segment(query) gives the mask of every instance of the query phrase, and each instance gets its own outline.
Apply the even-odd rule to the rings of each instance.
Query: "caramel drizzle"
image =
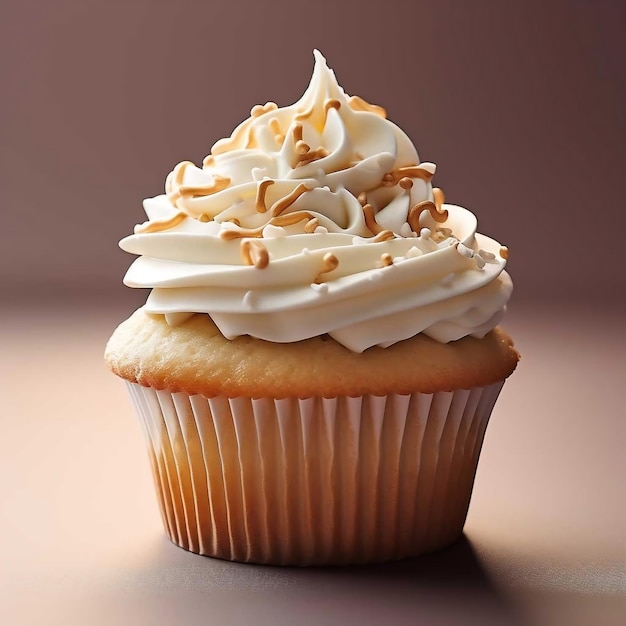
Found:
[[[246,240],[241,242],[240,247],[240,252],[243,260],[246,265],[252,265],[257,269],[263,269],[267,267],[269,263],[269,254],[267,249],[261,242],[254,240]]]
[[[267,210],[266,202],[265,198],[268,187],[274,184],[275,180],[268,179],[260,182],[257,190],[256,199],[255,203],[256,211],[260,213],[265,213]]]
[[[425,200],[415,205],[410,209],[407,220],[411,228],[415,232],[420,232],[419,217],[423,210],[428,210],[434,221],[438,223],[444,223],[448,217],[448,211],[446,210],[439,211],[435,204],[431,201]]]
[[[366,101],[362,98],[358,96],[353,96],[349,98],[349,105],[353,110],[360,111],[367,111],[375,114],[385,119],[387,116],[386,111],[383,107],[376,105],[371,104]]]
[[[273,204],[270,210],[274,218],[277,216],[294,202],[298,197],[311,190],[302,183],[290,193]]]
[[[163,220],[157,220],[144,222],[143,224],[135,226],[134,230],[135,234],[139,234],[162,231],[172,228],[182,222],[187,216],[187,214],[183,212],[178,212],[177,214],[170,218]]]
[[[322,267],[319,273],[315,279],[315,283],[321,282],[321,275],[330,272],[337,268],[339,264],[339,260],[333,253],[327,252],[322,258]]]

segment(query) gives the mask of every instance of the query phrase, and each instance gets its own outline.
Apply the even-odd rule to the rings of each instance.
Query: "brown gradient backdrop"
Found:
[[[80,292],[141,302],[145,296],[120,287],[122,275],[132,258],[117,249],[116,242],[144,218],[140,200],[162,192],[165,176],[180,159],[200,162],[214,141],[229,134],[255,104],[275,99],[281,106],[296,101],[308,83],[313,63],[312,48],[321,48],[347,92],[386,106],[390,117],[413,137],[422,159],[438,163],[437,184],[445,189],[449,201],[467,206],[478,214],[480,230],[509,245],[517,298],[584,296],[611,297],[624,291],[623,268],[625,137],[624,31],[626,12],[624,2],[553,0],[549,2],[449,1],[239,1],[3,0],[0,33],[2,76],[1,156],[2,206],[0,279],[8,290],[39,294],[46,285],[57,293]]]

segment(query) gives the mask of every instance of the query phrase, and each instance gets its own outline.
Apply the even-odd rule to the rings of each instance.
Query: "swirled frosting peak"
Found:
[[[165,194],[143,201],[148,219],[119,244],[124,250],[139,255],[124,278],[127,286],[152,288],[145,311],[164,315],[172,326],[197,313],[207,313],[228,339],[245,334],[275,342],[292,342],[327,333],[354,352],[376,345],[384,347],[422,332],[445,343],[469,335],[482,337],[498,323],[513,286],[505,271],[506,247],[476,232],[476,217],[464,208],[444,203],[443,193],[431,185],[436,165],[420,161],[415,147],[402,130],[388,120],[384,109],[344,92],[318,51],[310,85],[297,103],[280,109],[274,102],[253,106],[250,116],[227,137],[216,142],[200,168],[189,161],[180,162],[166,178]]]

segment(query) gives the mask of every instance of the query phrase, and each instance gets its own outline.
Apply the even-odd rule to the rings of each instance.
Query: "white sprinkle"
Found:
[[[320,293],[320,294],[324,294],[328,293],[329,287],[327,283],[311,283],[310,286],[312,289]]]
[[[422,255],[422,251],[415,246],[412,246],[407,252],[405,256],[408,258],[414,258]]]
[[[432,236],[432,231],[428,228],[423,228],[420,230],[419,237],[422,238],[426,239]]]
[[[317,226],[314,231],[315,234],[326,234],[328,233],[328,229],[326,227],[319,225],[321,226]]]
[[[457,246],[456,247],[457,251],[460,255],[465,257],[468,258],[474,258],[474,251],[470,248],[464,245],[463,243],[459,242]]]
[[[253,304],[254,295],[252,291],[247,291],[244,296],[243,298],[243,302],[244,306],[251,308],[252,308],[254,303]]]
[[[480,269],[484,268],[486,262],[485,261],[481,256],[477,255],[474,258],[476,262],[478,268]]]
[[[492,253],[482,249],[480,249],[478,253],[485,261],[491,260],[495,259],[495,254]]]

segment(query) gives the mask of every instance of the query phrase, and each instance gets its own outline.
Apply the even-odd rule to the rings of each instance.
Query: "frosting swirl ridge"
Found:
[[[436,165],[420,161],[416,149],[403,131],[387,119],[385,110],[344,92],[318,51],[311,83],[298,103],[282,108],[271,102],[253,107],[251,114],[229,137],[216,142],[200,168],[184,160],[166,177],[165,194],[143,201],[148,220],[119,244],[126,251],[139,255],[123,279],[128,286],[153,288],[144,310],[165,316],[170,325],[180,323],[195,313],[208,313],[224,336],[231,338],[246,334],[274,342],[293,342],[326,333],[353,351],[360,352],[374,345],[385,347],[422,332],[444,343],[469,335],[482,337],[498,323],[513,287],[505,270],[506,252],[497,242],[477,233],[476,217],[466,209],[443,203],[443,193],[430,185]]]

